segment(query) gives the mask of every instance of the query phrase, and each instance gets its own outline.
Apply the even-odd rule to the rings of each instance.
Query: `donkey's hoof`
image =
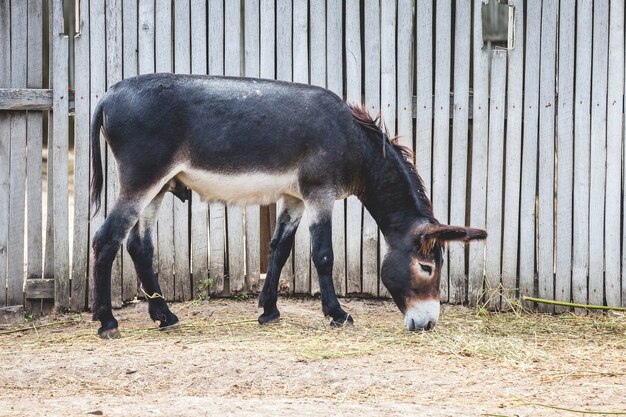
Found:
[[[121,337],[121,335],[119,330],[116,326],[116,328],[108,329],[99,329],[98,332],[99,336],[103,339],[117,339]]]
[[[169,332],[173,332],[177,331],[181,329],[180,323],[178,322],[170,325],[167,324],[163,326],[164,325],[160,325],[159,328],[160,331]]]
[[[166,317],[159,318],[159,329],[162,330],[175,330],[179,328],[179,321],[178,317],[174,314],[170,312],[166,315]]]
[[[259,324],[263,325],[264,324],[276,323],[279,322],[280,318],[280,314],[279,309],[275,308],[269,313],[260,315],[258,319]]]
[[[345,314],[337,318],[333,318],[330,323],[330,327],[340,328],[338,327],[354,328],[354,321],[352,317],[349,313],[345,313]]]

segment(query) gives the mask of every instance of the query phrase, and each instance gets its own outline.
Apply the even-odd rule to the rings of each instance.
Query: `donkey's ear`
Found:
[[[485,230],[474,228],[458,226],[442,225],[428,225],[427,227],[421,230],[420,242],[422,246],[423,250],[427,250],[433,246],[436,241],[444,242],[451,241],[466,241],[484,239],[488,236]]]

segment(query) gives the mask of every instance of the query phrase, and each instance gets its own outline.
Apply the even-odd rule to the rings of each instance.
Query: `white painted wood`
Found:
[[[347,95],[346,99],[350,102],[358,103],[362,102],[361,93],[361,67],[362,69],[360,22],[360,5],[358,0],[347,0],[345,7],[346,19],[345,34],[346,80]],[[346,207],[346,293],[360,293],[362,289],[361,283],[360,252],[361,238],[360,240],[362,206],[356,197],[351,196],[347,198]]]
[[[336,93],[338,96],[343,98],[343,66],[336,63],[344,61],[342,56],[343,50],[342,40],[343,32],[342,20],[343,18],[343,5],[341,0],[327,0],[327,37],[327,44],[326,61],[327,69],[327,88]],[[346,258],[345,245],[346,241],[345,220],[345,200],[339,200],[334,203],[332,222],[333,231],[332,235],[333,243],[334,262],[333,269],[333,282],[337,295],[345,295],[346,291]]]
[[[122,72],[123,78],[130,78],[138,74],[138,0],[124,0],[122,6],[122,23],[123,43],[122,47],[123,65]],[[138,294],[138,280],[132,259],[127,250],[126,244],[124,244],[121,250],[122,258],[122,302],[132,301]],[[87,135],[84,140],[88,141],[89,136]]]
[[[246,286],[248,290],[259,290],[260,272],[260,265],[261,261],[260,256],[260,208],[258,205],[246,206],[245,213],[246,255]],[[260,19],[259,0],[246,0],[245,7],[245,69],[245,75],[252,77],[260,77]]]
[[[228,258],[230,291],[237,292],[244,290],[245,286],[245,254],[244,237],[243,208],[236,206],[229,206],[227,209],[227,216],[228,228],[227,232],[228,244]],[[240,9],[241,7],[240,1],[229,1],[225,3],[225,47],[224,51],[225,75],[241,76],[241,38],[242,34]]]
[[[624,2],[610,2],[610,18],[608,52],[607,126],[606,135],[607,139],[605,227],[605,292],[606,304],[610,306],[621,306],[620,275],[620,263],[621,259],[620,248],[620,242],[621,198],[621,157],[623,114],[624,75]]]
[[[572,245],[572,215],[574,139],[573,133],[574,123],[574,94],[575,34],[575,0],[570,0],[561,2],[559,17],[558,83],[557,134],[557,161],[556,220],[556,235],[555,239],[556,257],[555,299],[567,302],[571,301]],[[555,305],[555,311],[562,312],[568,309]]]
[[[213,281],[213,285],[211,292],[219,294],[224,290],[224,276],[226,240],[225,223],[226,219],[225,206],[220,203],[213,203],[209,205],[209,268],[210,276]],[[224,9],[222,0],[209,0],[208,6],[209,32],[209,49],[208,53],[209,65],[209,74],[216,75],[224,75]]]
[[[495,48],[492,52],[491,69],[489,115],[489,134],[487,184],[487,218],[486,222],[489,235],[486,245],[486,260],[485,269],[486,287],[491,290],[498,290],[490,294],[488,306],[492,308],[499,308],[500,302],[501,267],[502,213],[503,198],[502,190],[504,167],[504,130],[506,83],[507,55],[505,50]]]
[[[591,70],[592,66],[591,55],[592,46],[593,8],[592,0],[577,0],[576,47],[574,131],[574,185],[573,218],[573,258],[572,281],[572,297],[574,302],[586,304],[588,287],[587,282],[589,262],[589,206],[590,130]]]
[[[274,0],[261,0],[260,7],[260,77],[272,79],[276,77],[275,69],[276,39],[276,5]]]
[[[526,15],[527,19],[525,43],[525,55],[523,135],[520,204],[520,237],[519,260],[519,282],[520,296],[534,296],[536,239],[535,232],[536,219],[535,212],[536,196],[537,146],[539,103],[539,79],[541,32],[541,5],[537,2],[527,3]]]
[[[166,299],[175,300],[175,281],[174,272],[175,259],[174,236],[174,196],[168,192],[164,197],[157,223],[158,267],[159,283]],[[172,7],[171,2],[164,0],[156,0],[155,7],[155,72],[173,72],[173,59],[172,38],[173,34],[172,21]]]
[[[9,175],[10,171],[9,167],[10,147],[10,114],[6,112],[0,112],[0,307],[6,305],[7,260],[9,204],[9,183],[10,179]],[[10,51],[10,0],[0,0],[0,48],[4,51]],[[10,87],[10,54],[0,54],[0,87]]]
[[[488,133],[488,99],[489,95],[488,74],[489,57],[486,50],[482,48],[482,23],[481,12],[482,0],[474,0],[473,5],[473,64],[473,115],[471,192],[470,223],[473,227],[484,228],[486,224],[486,192]],[[484,260],[485,242],[474,242],[470,245],[469,254],[468,291],[468,298],[470,305],[475,305],[479,302],[483,294]]]
[[[431,195],[430,192],[432,184],[432,130],[433,108],[433,60],[432,56],[433,44],[433,6],[431,0],[416,2],[416,24],[415,28],[416,34],[415,70],[416,86],[416,112],[415,151],[416,167],[424,182],[427,195]]]
[[[307,15],[308,9],[306,0],[297,0],[293,2],[293,81],[303,83],[309,83],[308,62],[308,26]],[[295,237],[294,264],[294,290],[298,293],[309,293],[311,290],[311,280],[317,280],[317,274],[311,274],[311,269],[315,267],[311,263],[311,239],[309,229],[309,217],[307,211],[305,210]]]
[[[192,295],[190,274],[189,221],[190,201],[182,202],[175,197],[174,202],[174,238],[175,262],[174,266],[175,280],[175,299],[183,301],[191,299]],[[190,0],[179,0],[174,3],[174,72],[187,74],[191,72],[191,41]]]
[[[468,123],[469,99],[469,83],[471,12],[471,2],[457,2],[455,12],[454,55],[454,68],[453,72],[454,80],[452,139],[452,166],[450,192],[450,223],[456,225],[465,225],[467,176],[468,147],[469,131]],[[453,303],[463,303],[466,299],[465,245],[458,243],[452,243],[448,245],[449,251],[449,278],[450,282],[449,301]]]
[[[192,192],[191,207],[191,229],[190,227],[192,290],[191,297],[206,296],[205,280],[209,277],[209,257],[208,204],[202,201],[198,193]],[[207,5],[205,0],[192,0],[190,5],[191,11],[191,72],[195,74],[208,74],[208,62],[207,47],[208,43],[207,12]],[[204,288],[204,292],[200,293],[200,288]]]
[[[383,73],[381,65],[381,58],[383,49],[389,46],[389,41],[395,42],[395,31],[392,39],[386,38],[387,45],[381,45],[381,20],[383,16],[380,2],[373,0],[369,0],[364,3],[365,30],[364,35],[364,54],[363,58],[364,72],[365,102],[368,112],[374,117],[381,112],[381,80]],[[375,221],[367,210],[363,207],[361,247],[362,265],[362,292],[376,295],[378,291],[378,228]],[[389,24],[389,12],[385,11],[385,25]],[[388,4],[385,8],[383,1],[383,8],[388,9],[393,6],[395,12],[395,5]],[[385,73],[386,81],[389,83],[390,73]],[[391,119],[392,129],[395,124],[395,120]],[[386,114],[380,116],[387,122]],[[385,93],[389,95],[389,84]],[[393,25],[395,28],[395,15]],[[355,232],[354,239],[358,237]],[[386,71],[391,70],[387,66]],[[389,28],[390,33],[393,28]]]
[[[67,77],[68,53],[68,37],[64,35],[64,26],[62,4],[60,0],[52,1],[51,8],[52,18],[51,22],[52,64],[52,74],[53,102],[54,110],[52,114],[54,139],[52,153],[55,169],[53,173],[53,189],[54,195],[53,204],[55,220],[54,225],[54,267],[55,289],[55,307],[60,308],[66,308],[70,307],[69,244],[68,221],[68,201],[67,197],[68,181],[67,163],[68,157],[68,104],[67,89],[68,81]]]
[[[589,197],[590,201],[589,216],[589,303],[602,305],[604,301],[604,224],[605,185],[606,175],[606,116],[608,49],[608,37],[609,7],[594,7],[592,64],[591,99],[591,132],[590,188]]]
[[[75,66],[75,90],[74,141],[74,188],[75,192],[72,264],[71,301],[71,308],[75,311],[82,311],[86,306],[87,289],[88,287],[87,278],[90,274],[88,270],[90,241],[89,240],[89,183],[90,161],[89,154],[90,132],[90,61],[89,44],[90,40],[89,25],[89,7],[81,7],[76,29],[78,33],[74,40]],[[32,156],[41,162],[41,145],[39,144],[38,154],[33,152]],[[37,170],[33,170],[29,175],[29,182]],[[39,233],[41,233],[41,225],[39,225]]]
[[[141,74],[150,73],[154,72],[155,63],[154,62],[155,50],[154,46],[155,38],[155,4],[154,0],[139,0],[138,9],[139,18],[138,27],[138,73]]]
[[[435,90],[433,130],[433,165],[432,170],[433,174],[431,191],[434,215],[442,223],[448,223],[449,191],[449,130],[450,124],[449,117],[450,95],[451,55],[451,36],[452,6],[450,0],[436,1],[435,17],[436,21],[435,46]],[[441,272],[440,285],[442,302],[447,302],[449,290],[447,252],[446,250],[444,257],[444,262]]]

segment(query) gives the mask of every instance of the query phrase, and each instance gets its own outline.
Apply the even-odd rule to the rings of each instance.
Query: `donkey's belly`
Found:
[[[183,169],[175,178],[197,193],[204,199],[208,201],[219,201],[241,205],[252,204],[266,205],[276,202],[282,194],[287,194],[301,198],[298,188],[297,172],[293,171],[282,173],[252,172],[248,173],[226,174],[194,169]]]

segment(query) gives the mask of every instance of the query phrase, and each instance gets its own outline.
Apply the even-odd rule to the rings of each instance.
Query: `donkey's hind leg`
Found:
[[[289,256],[293,244],[295,233],[303,213],[304,207],[303,201],[286,195],[281,198],[281,202],[280,212],[273,237],[270,243],[270,252],[268,270],[265,282],[259,297],[259,307],[263,308],[263,314],[259,316],[258,320],[260,324],[264,324],[277,321],[280,317],[280,313],[276,306],[280,273]]]
[[[152,233],[158,213],[160,207],[165,193],[165,188],[150,203],[146,208],[139,219],[130,231],[127,241],[127,249],[133,261],[136,272],[141,282],[144,291],[147,295],[149,308],[150,317],[155,321],[159,321],[159,328],[170,328],[178,323],[178,318],[169,309],[159,285],[157,277],[153,270],[153,262],[154,248],[152,238]]]

